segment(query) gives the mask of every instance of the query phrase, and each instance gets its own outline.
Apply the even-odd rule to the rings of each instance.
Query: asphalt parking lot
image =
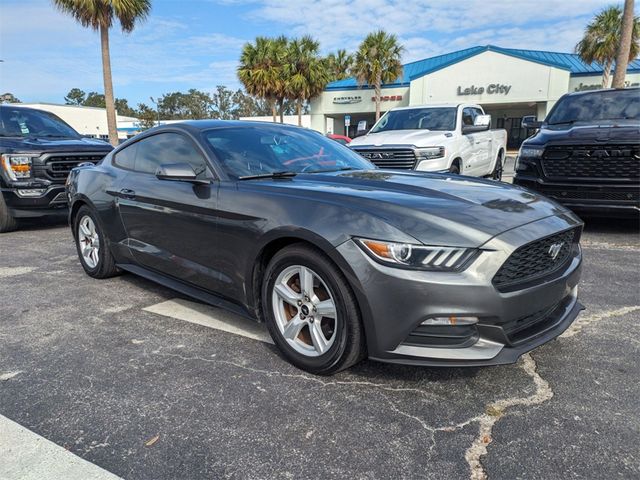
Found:
[[[640,239],[636,222],[613,220],[589,221],[583,240],[585,263],[580,296],[587,309],[563,336],[523,357],[518,364],[493,368],[435,369],[396,366],[366,361],[333,377],[313,377],[290,366],[265,339],[265,331],[224,312],[191,301],[166,289],[129,274],[102,281],[86,277],[79,264],[69,229],[62,222],[28,223],[21,231],[0,235],[0,414],[100,468],[126,479],[316,478],[499,478],[503,479],[634,478],[640,477]],[[0,478],[28,478],[29,465],[17,465],[11,438],[0,429]]]

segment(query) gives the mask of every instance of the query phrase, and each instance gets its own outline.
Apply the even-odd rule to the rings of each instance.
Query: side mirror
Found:
[[[164,164],[159,167],[156,172],[156,177],[161,180],[169,180],[182,181],[201,184],[210,183],[206,180],[198,179],[197,175],[189,163],[173,163],[171,164]]]
[[[533,129],[537,129],[541,127],[543,122],[539,121],[538,121],[536,116],[530,115],[532,116],[526,116],[522,117],[522,119],[521,124],[523,128]]]

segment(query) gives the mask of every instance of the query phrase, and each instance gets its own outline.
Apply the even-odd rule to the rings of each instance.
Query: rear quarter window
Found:
[[[114,163],[118,166],[125,169],[134,170],[135,168],[135,161],[138,143],[133,144],[128,146],[117,152],[114,156]]]

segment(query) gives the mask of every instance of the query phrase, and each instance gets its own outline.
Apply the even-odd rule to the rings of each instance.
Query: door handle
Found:
[[[136,194],[134,190],[123,188],[118,192],[118,196],[122,198],[128,199],[132,199],[135,198]]]

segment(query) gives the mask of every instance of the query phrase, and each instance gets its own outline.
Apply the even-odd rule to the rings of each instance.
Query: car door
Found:
[[[147,268],[217,292],[220,275],[212,268],[217,247],[215,243],[217,190],[219,182],[214,179],[203,151],[187,135],[176,132],[162,132],[142,139],[128,148],[135,147],[134,164],[121,184],[118,193],[119,211],[128,236],[128,244],[136,261]],[[210,179],[209,183],[194,183],[186,181],[157,179],[155,173],[160,164],[189,163],[199,174],[199,179]],[[115,166],[119,165],[119,152],[115,157]]]
[[[477,164],[478,172],[475,174],[482,175],[489,173],[489,169],[492,161],[492,133],[488,128],[487,130],[481,131],[474,134],[475,138],[475,145],[477,153]],[[477,116],[484,115],[482,110],[476,107],[472,107],[474,123]]]
[[[463,167],[460,172],[466,175],[473,175],[477,172],[479,160],[478,157],[478,145],[475,144],[478,140],[478,132],[473,132],[471,133],[462,133],[462,142],[461,155],[463,162]],[[474,109],[470,107],[466,107],[462,109],[461,124],[461,132],[464,132],[464,126],[473,126],[475,116]]]

